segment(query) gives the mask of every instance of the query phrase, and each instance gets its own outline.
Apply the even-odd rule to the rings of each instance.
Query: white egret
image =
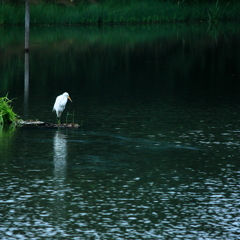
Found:
[[[72,101],[68,93],[67,92],[63,93],[64,94],[58,96],[56,99],[55,103],[53,107],[53,111],[55,111],[58,118],[60,118],[61,115],[65,108],[66,104],[68,100],[69,99],[72,103]]]

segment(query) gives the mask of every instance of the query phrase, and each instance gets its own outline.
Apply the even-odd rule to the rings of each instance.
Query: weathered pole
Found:
[[[30,23],[30,0],[25,0],[25,59],[24,84],[24,117],[27,118],[28,112],[28,106],[29,88],[29,41]]]
[[[29,0],[25,0],[25,52],[29,52],[29,39],[30,23],[30,2]]]
[[[29,103],[28,105],[29,99],[29,51],[28,53],[25,49],[26,53],[25,51],[25,61],[24,78],[24,118],[27,119],[28,113],[28,107]]]

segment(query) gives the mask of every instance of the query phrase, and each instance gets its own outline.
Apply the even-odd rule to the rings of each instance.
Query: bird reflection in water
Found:
[[[66,177],[67,155],[67,144],[66,135],[65,135],[59,131],[58,130],[55,134],[53,141],[54,143],[53,149],[54,151],[54,156],[53,160],[54,164],[54,177],[53,181],[54,195],[53,210],[55,219],[57,224],[60,226],[63,221],[61,221],[65,219],[65,211],[66,207],[65,194],[66,187],[64,182]]]
[[[62,133],[59,131],[58,130],[55,134],[54,139],[54,178],[57,180],[61,180],[63,181],[65,179],[66,169],[67,149],[67,145],[66,136]]]

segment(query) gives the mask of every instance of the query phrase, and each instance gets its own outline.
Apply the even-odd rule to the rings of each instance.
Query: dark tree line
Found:
[[[100,2],[97,0],[29,0],[29,2],[34,4],[43,3],[60,4],[67,5],[71,4],[88,3],[95,3]],[[24,4],[26,0],[0,0],[0,4],[2,2],[6,3],[15,4]]]
[[[141,0],[28,0],[32,3],[46,3],[63,4],[67,5],[71,4],[88,3],[92,4],[106,2],[110,1],[111,2],[115,2],[128,3],[132,1],[136,2],[137,1],[143,1]],[[167,1],[179,3],[179,2],[186,3],[202,3],[204,2],[213,3],[218,1],[220,3],[228,2],[233,3],[239,3],[240,5],[240,0],[154,0],[157,1],[162,2]],[[25,2],[25,0],[0,0],[0,2],[16,4],[24,4]]]

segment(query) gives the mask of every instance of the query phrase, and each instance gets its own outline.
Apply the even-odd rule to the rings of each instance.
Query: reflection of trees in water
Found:
[[[6,126],[0,125],[0,158],[1,162],[7,162],[9,158],[9,156],[11,152],[12,143],[14,134],[16,129],[15,126],[9,125],[10,126]]]
[[[65,216],[66,212],[65,210],[66,206],[65,198],[65,185],[64,183],[66,175],[67,155],[67,145],[66,136],[58,131],[57,131],[55,135],[53,140],[54,144],[53,148],[54,152],[54,156],[53,160],[54,166],[54,180],[53,178],[54,193],[55,199],[54,197],[53,206],[54,217],[55,219],[57,224],[61,224],[61,220],[65,220]]]
[[[228,36],[227,40],[223,34],[218,34],[217,41],[208,32],[198,33],[195,35],[191,32],[185,34],[180,32],[178,36],[171,36],[171,38],[164,36],[160,36],[156,39],[149,39],[149,41],[136,44],[127,44],[121,43],[118,47],[112,46],[108,47],[100,42],[87,45],[81,49],[72,44],[64,48],[64,51],[50,50],[47,54],[54,56],[56,64],[53,69],[51,63],[47,61],[40,64],[41,58],[37,60],[41,69],[41,74],[45,75],[44,79],[52,79],[47,85],[55,84],[62,88],[66,87],[68,76],[62,73],[68,71],[66,69],[72,69],[72,78],[78,80],[74,82],[74,88],[79,89],[83,88],[89,92],[119,95],[125,95],[134,91],[153,93],[159,94],[159,92],[178,92],[183,89],[195,90],[199,88],[213,90],[225,90],[234,85],[233,89],[238,89],[239,82],[236,81],[240,74],[240,65],[238,49],[237,36]],[[72,59],[72,63],[67,61],[67,59]],[[62,58],[62,63],[57,60]],[[63,71],[59,71],[59,69],[64,69]],[[74,55],[71,53],[75,51]]]
[[[219,86],[219,82],[226,85],[235,80],[239,75],[240,64],[238,50],[238,42],[239,36],[233,25],[227,25],[219,29],[205,26],[185,25],[180,25],[143,28],[106,28],[104,34],[100,31],[95,31],[91,28],[87,28],[79,32],[65,28],[61,29],[61,36],[58,30],[32,30],[31,35],[34,42],[40,42],[44,44],[36,44],[30,47],[35,51],[31,51],[31,71],[38,74],[39,82],[33,82],[32,86],[38,83],[39,87],[57,84],[60,88],[65,87],[69,77],[62,73],[69,73],[69,68],[72,78],[79,79],[74,83],[74,88],[89,88],[100,92],[109,90],[106,86],[119,84],[124,87],[120,88],[116,87],[117,93],[123,89],[124,92],[137,81],[138,85],[158,90],[172,89],[177,90],[180,84],[189,87],[195,86],[196,79],[200,85],[209,85],[211,79],[212,87]],[[0,58],[3,70],[1,74],[6,74],[6,76],[0,76],[2,80],[9,76],[17,82],[17,77],[9,74],[19,74],[19,62],[23,59],[19,57],[17,61],[13,61],[20,50],[10,46]],[[45,88],[41,93],[46,94]],[[7,36],[12,34],[4,34]]]

